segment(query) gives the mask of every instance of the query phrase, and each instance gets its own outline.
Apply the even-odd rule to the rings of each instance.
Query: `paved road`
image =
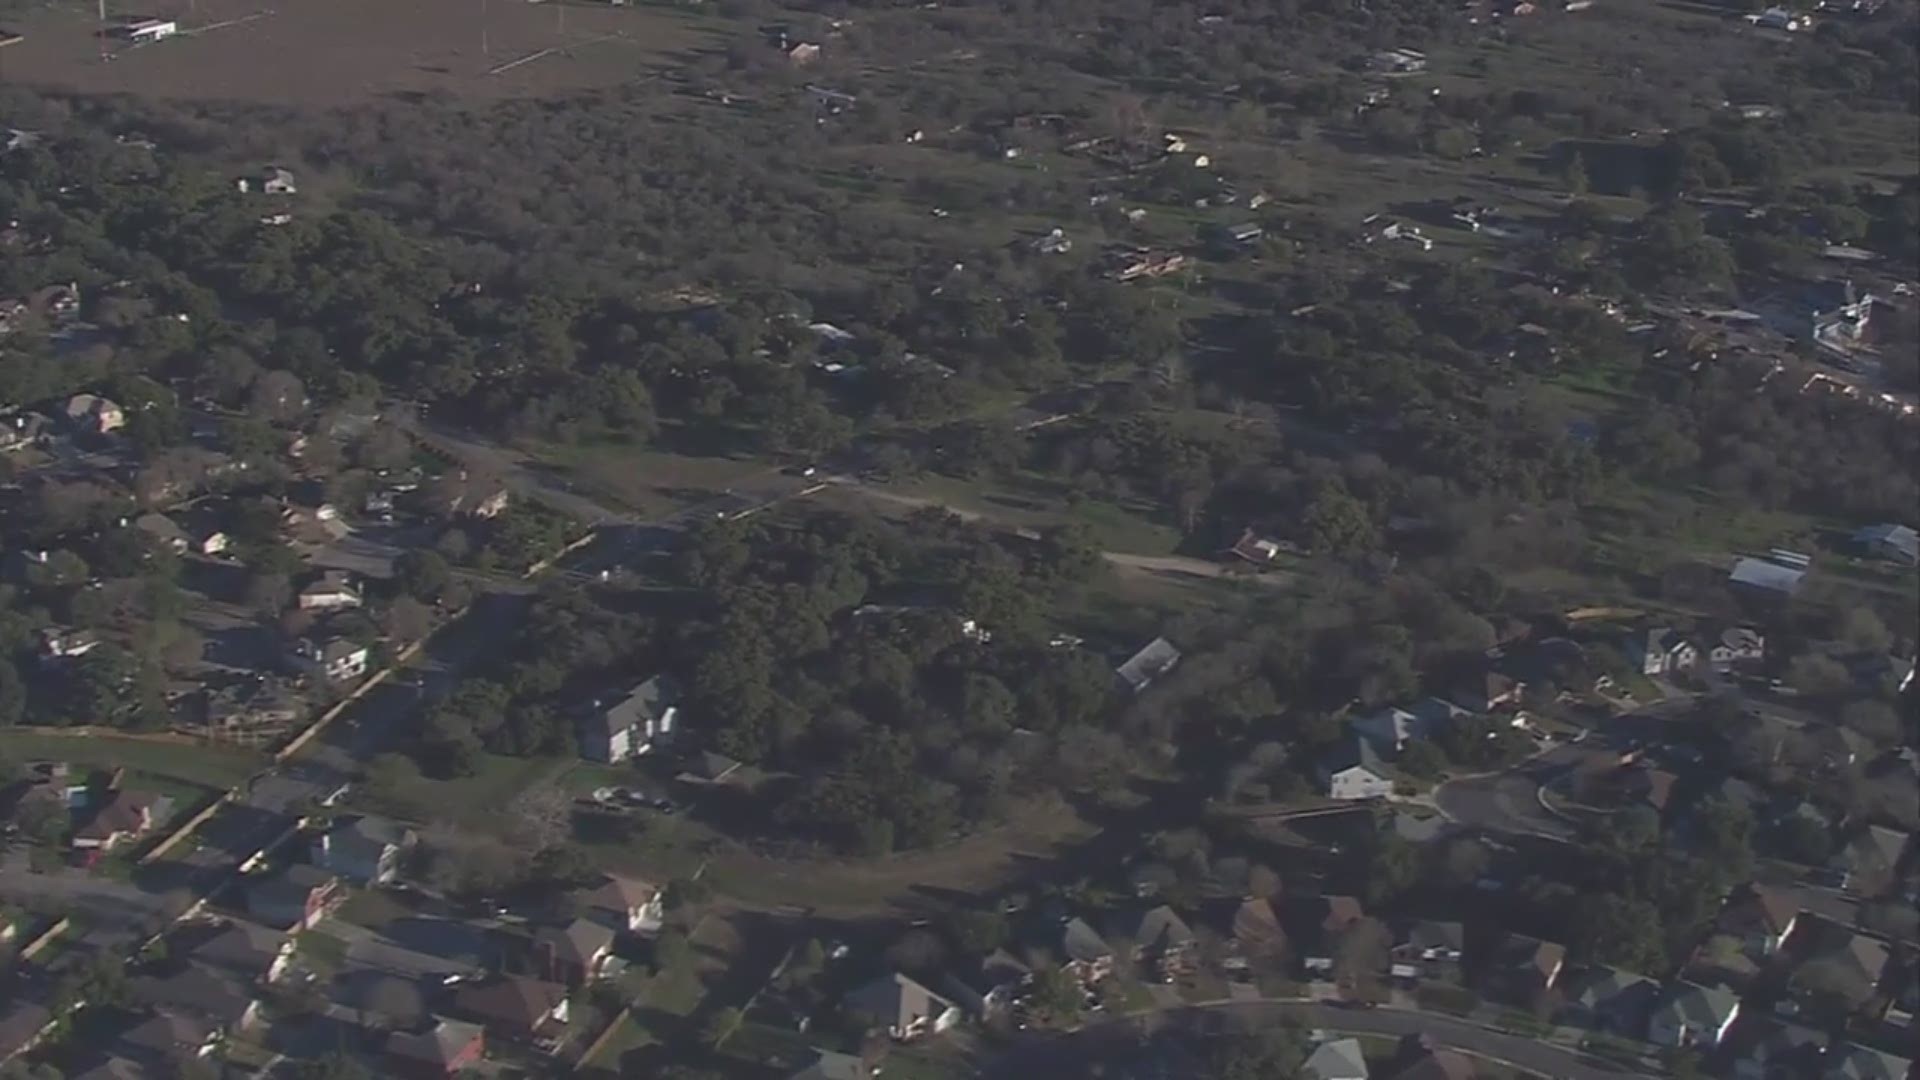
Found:
[[[1521,834],[1562,841],[1573,840],[1578,833],[1568,822],[1548,811],[1538,799],[1541,786],[1570,769],[1581,757],[1581,748],[1563,745],[1531,759],[1512,770],[1491,775],[1460,779],[1442,784],[1432,792],[1432,803],[1450,820],[1463,826],[1497,832]]]
[[[1640,1080],[1649,1076],[1526,1036],[1505,1034],[1439,1014],[1388,1009],[1356,1010],[1310,1002],[1228,1002],[1154,1015],[1174,1028],[1198,1034],[1231,1030],[1255,1030],[1289,1020],[1310,1028],[1395,1038],[1421,1033],[1443,1046],[1509,1064],[1557,1080]],[[1131,1020],[1119,1019],[1060,1036],[1038,1036],[990,1060],[977,1073],[988,1080],[1087,1075],[1087,1064],[1097,1059],[1124,1058],[1139,1048],[1139,1028]]]

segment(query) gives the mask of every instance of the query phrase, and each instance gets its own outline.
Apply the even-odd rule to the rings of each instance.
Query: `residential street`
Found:
[[[1560,842],[1575,838],[1575,829],[1568,822],[1547,810],[1539,799],[1540,787],[1573,766],[1582,753],[1579,747],[1561,745],[1506,772],[1445,782],[1432,791],[1432,802],[1449,820],[1466,827],[1494,832],[1524,834]]]
[[[1342,1033],[1378,1035],[1393,1038],[1422,1033],[1439,1045],[1516,1066],[1556,1080],[1636,1080],[1648,1076],[1529,1037],[1495,1031],[1439,1014],[1388,1009],[1353,1009],[1308,1002],[1218,1002],[1154,1015],[1163,1022],[1197,1033],[1217,1032],[1226,1027],[1248,1031],[1290,1020],[1305,1027]],[[1067,1035],[1033,1037],[982,1066],[976,1074],[988,1080],[1077,1075],[1089,1061],[1129,1054],[1141,1038],[1134,1018],[1116,1018]]]

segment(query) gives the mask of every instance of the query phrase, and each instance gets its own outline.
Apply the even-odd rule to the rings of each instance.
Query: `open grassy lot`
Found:
[[[618,440],[601,440],[574,444],[544,444],[530,449],[531,457],[565,477],[570,484],[645,517],[659,517],[727,493],[752,494],[783,494],[801,487],[801,481],[766,463],[723,457],[661,451]]]
[[[135,44],[116,32],[100,40],[97,5],[82,0],[0,6],[9,29],[25,37],[6,51],[7,79],[92,93],[327,106],[405,94],[439,94],[488,99],[561,94],[648,77],[678,57],[723,43],[718,19],[673,5],[497,2],[446,0],[300,2],[264,7],[252,0],[155,0],[134,11],[108,11],[108,26],[115,29],[136,17],[176,20],[179,34],[150,44]]]
[[[228,789],[260,770],[266,763],[265,756],[246,749],[100,735],[52,735],[24,727],[0,731],[0,756],[17,763],[32,761],[63,761],[78,768],[126,767],[132,775],[189,785],[199,789]]]
[[[450,780],[437,780],[412,775],[402,783],[389,783],[378,777],[354,791],[353,801],[367,809],[404,820],[442,822],[485,832],[504,824],[503,811],[519,794],[540,784],[550,782],[569,764],[565,761],[546,758],[523,758],[483,754],[476,775]]]

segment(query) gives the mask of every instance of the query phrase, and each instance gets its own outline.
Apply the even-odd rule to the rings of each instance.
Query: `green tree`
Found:
[[[1366,505],[1343,490],[1328,488],[1315,497],[1307,507],[1304,517],[1309,542],[1314,553],[1349,558],[1371,551],[1376,541],[1374,524]]]
[[[409,596],[430,601],[440,596],[452,581],[452,570],[446,559],[436,552],[426,549],[412,549],[401,555],[394,563],[394,579],[399,588]]]
[[[1302,1068],[1307,1049],[1305,1038],[1296,1026],[1284,1021],[1280,1024],[1264,1026],[1259,1031],[1216,1039],[1207,1058],[1205,1080],[1305,1080]]]
[[[1048,967],[1036,972],[1026,1004],[1035,1021],[1044,1026],[1063,1028],[1071,1027],[1079,1021],[1086,1003],[1085,991],[1079,980],[1069,973],[1058,968]]]

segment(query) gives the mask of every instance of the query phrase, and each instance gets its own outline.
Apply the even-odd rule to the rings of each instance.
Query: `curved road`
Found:
[[[1435,807],[1456,824],[1492,832],[1529,835],[1555,841],[1571,841],[1578,836],[1572,824],[1548,811],[1539,799],[1541,787],[1569,769],[1581,758],[1580,747],[1560,746],[1528,760],[1507,771],[1449,781],[1434,789],[1431,797]]]
[[[1222,1030],[1222,1025],[1249,1030],[1290,1020],[1309,1028],[1393,1038],[1423,1034],[1441,1046],[1518,1067],[1555,1080],[1653,1080],[1650,1075],[1525,1036],[1502,1033],[1440,1014],[1389,1009],[1354,1009],[1309,1002],[1254,1001],[1200,1005],[1158,1015],[1167,1024],[1199,1035]],[[1080,1075],[1091,1059],[1133,1053],[1140,1043],[1134,1018],[1117,1018],[1070,1034],[1034,1037],[989,1061],[977,1073],[988,1080]]]

